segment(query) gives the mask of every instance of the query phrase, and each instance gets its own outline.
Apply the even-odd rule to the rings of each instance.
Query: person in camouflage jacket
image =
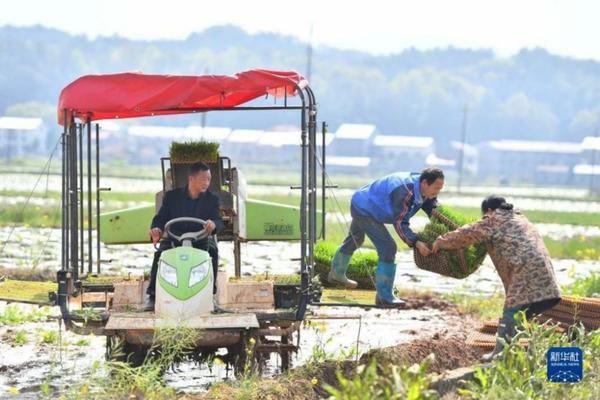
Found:
[[[506,341],[510,341],[515,332],[515,313],[524,310],[528,318],[552,307],[560,300],[560,291],[557,284],[550,256],[542,238],[531,222],[503,198],[496,196],[489,196],[482,203],[483,218],[479,221],[462,227],[438,237],[431,248],[434,253],[442,249],[460,249],[476,243],[485,243],[491,259],[502,281],[506,295],[503,313],[499,326],[496,347],[491,354],[484,356],[484,360],[490,359],[501,352]]]

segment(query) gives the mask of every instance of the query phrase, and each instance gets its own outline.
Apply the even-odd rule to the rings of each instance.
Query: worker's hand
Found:
[[[437,239],[432,245],[432,253],[436,254],[440,249],[440,243]]]
[[[161,237],[162,237],[163,232],[162,231],[160,228],[151,228],[149,232],[149,237],[150,235],[153,244],[155,244],[159,242]]]
[[[211,220],[206,220],[205,228],[209,235],[210,234],[214,231],[215,227],[216,229],[216,224]]]
[[[415,244],[415,246],[421,255],[425,257],[430,255],[432,253],[427,244],[421,241],[417,241]]]

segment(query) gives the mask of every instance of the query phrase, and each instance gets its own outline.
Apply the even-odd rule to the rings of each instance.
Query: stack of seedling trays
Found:
[[[565,331],[569,326],[576,325],[581,323],[587,331],[591,331],[600,329],[600,298],[579,297],[569,296],[563,296],[558,304],[550,309],[535,317],[537,322],[554,324],[559,331]],[[498,321],[488,321],[475,332],[470,333],[466,341],[467,345],[487,350],[493,349],[496,341],[496,334],[498,327]],[[522,345],[527,345],[524,340]]]
[[[190,166],[196,162],[201,161],[207,164],[211,172],[212,177],[211,186],[217,185],[221,182],[220,169],[218,164],[219,158],[219,143],[201,141],[172,142],[170,146],[169,154],[171,162],[173,178],[173,184],[175,188],[183,187],[187,184]]]
[[[486,255],[486,249],[483,243],[469,246],[467,248],[456,250],[440,250],[438,253],[427,256],[422,256],[415,247],[413,251],[415,264],[421,269],[457,279],[463,279],[475,272],[482,263]],[[430,221],[419,235],[419,240],[431,245],[437,237],[454,230],[465,224],[474,222],[477,220],[467,218],[453,211],[448,206],[440,206],[432,211]]]

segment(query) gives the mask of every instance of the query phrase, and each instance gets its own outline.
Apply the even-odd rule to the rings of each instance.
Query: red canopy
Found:
[[[167,75],[147,75],[140,73],[126,73],[102,75],[89,75],[79,78],[64,88],[60,95],[58,109],[58,123],[64,124],[64,111],[73,116],[91,120],[138,117],[143,116],[187,113],[200,109],[231,108],[268,94],[274,96],[295,95],[297,87],[304,88],[308,83],[300,74],[290,71],[251,70],[232,75],[181,76]]]

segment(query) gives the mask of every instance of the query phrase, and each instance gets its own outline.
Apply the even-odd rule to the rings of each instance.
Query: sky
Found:
[[[250,33],[275,32],[294,36],[314,44],[364,51],[374,54],[393,54],[411,47],[423,50],[427,49],[452,47],[479,49],[493,49],[500,57],[510,56],[523,48],[544,47],[553,54],[600,61],[600,1],[594,0],[390,0],[348,1],[308,0],[299,1],[273,0],[171,0],[167,1],[145,0],[0,0],[0,25],[27,26],[38,24],[75,34],[84,34],[89,37],[117,35],[135,39],[183,39],[193,32],[198,32],[215,25],[231,24],[239,26]]]

